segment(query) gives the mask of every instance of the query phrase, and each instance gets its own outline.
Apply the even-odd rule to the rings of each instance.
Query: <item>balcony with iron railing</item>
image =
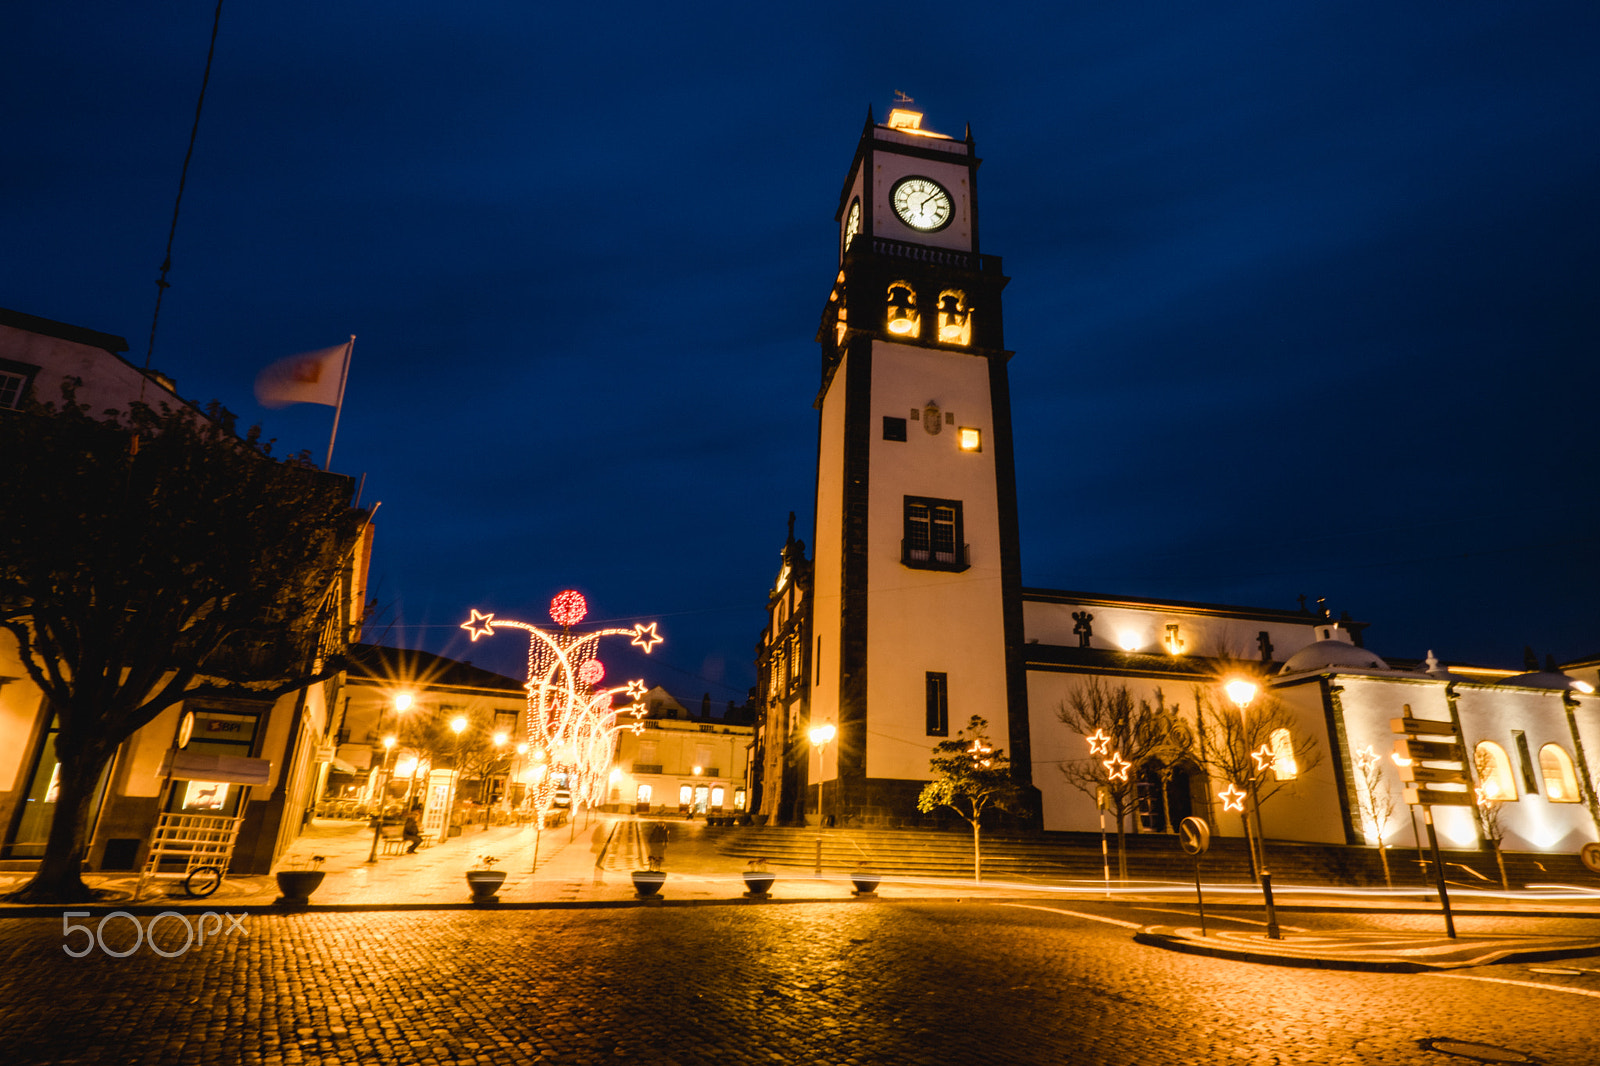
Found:
[[[927,264],[994,274],[1002,274],[1002,261],[1000,256],[976,254],[962,250],[934,247],[874,236],[871,240],[871,250],[873,254]]]
[[[970,568],[969,544],[962,544],[944,552],[925,545],[913,546],[909,539],[902,539],[902,564],[908,568],[957,572],[965,571]]]

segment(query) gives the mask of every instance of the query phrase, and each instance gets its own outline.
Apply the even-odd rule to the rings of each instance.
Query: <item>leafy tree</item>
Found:
[[[14,459],[0,464],[0,627],[12,634],[30,679],[43,691],[58,722],[59,797],[39,870],[12,900],[79,902],[93,897],[81,877],[94,795],[101,773],[120,745],[174,704],[193,698],[243,696],[270,699],[333,676],[343,667],[344,634],[333,589],[365,516],[351,508],[349,479],[320,473],[303,458],[277,462],[256,429],[237,437],[233,416],[214,403],[205,412],[137,404],[96,417],[75,400],[70,379],[63,403],[0,416],[0,453]]]
[[[1264,868],[1264,845],[1261,839],[1260,809],[1294,779],[1319,765],[1323,756],[1314,736],[1300,729],[1292,711],[1270,689],[1258,685],[1255,697],[1242,709],[1214,686],[1197,685],[1194,689],[1197,723],[1195,756],[1212,781],[1241,789],[1250,798],[1244,821],[1253,869],[1257,873]]]
[[[1137,810],[1137,781],[1141,770],[1154,759],[1166,767],[1191,755],[1194,735],[1180,716],[1178,704],[1167,704],[1159,688],[1152,699],[1135,699],[1125,684],[1113,687],[1096,677],[1090,677],[1076,685],[1057,709],[1057,719],[1084,738],[1104,737],[1103,752],[1087,751],[1084,758],[1064,761],[1059,769],[1073,787],[1100,802],[1100,796],[1116,820],[1119,876],[1127,879],[1126,827],[1129,817]]]
[[[935,746],[929,766],[937,777],[922,788],[916,804],[924,814],[943,806],[953,810],[972,826],[974,841],[974,881],[981,881],[980,821],[985,810],[1023,811],[1021,791],[1012,779],[1008,759],[1001,750],[994,748],[986,734],[987,721],[974,714],[965,730]]]

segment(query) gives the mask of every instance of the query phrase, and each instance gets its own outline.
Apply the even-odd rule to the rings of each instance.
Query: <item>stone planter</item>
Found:
[[[285,870],[276,872],[275,876],[281,895],[273,902],[280,906],[301,907],[309,905],[309,896],[321,885],[326,873],[320,870]]]
[[[634,870],[631,874],[635,890],[639,898],[646,899],[656,898],[664,882],[666,875],[664,871],[654,870]]]
[[[507,875],[505,871],[491,870],[471,870],[466,873],[467,884],[472,893],[472,903],[493,903],[498,901],[498,892]]]
[[[852,871],[851,878],[853,886],[852,895],[874,897],[881,877],[875,873],[862,870]]]
[[[768,872],[744,872],[743,879],[746,887],[745,898],[766,899],[770,897],[770,891],[775,879],[776,874]]]

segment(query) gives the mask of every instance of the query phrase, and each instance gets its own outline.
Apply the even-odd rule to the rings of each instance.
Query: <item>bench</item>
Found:
[[[380,828],[380,842],[382,854],[401,854],[407,846],[407,842],[403,836],[403,826],[386,824]]]

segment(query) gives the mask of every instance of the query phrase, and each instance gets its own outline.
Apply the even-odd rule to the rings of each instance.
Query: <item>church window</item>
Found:
[[[960,290],[948,289],[941,292],[937,305],[938,317],[938,338],[940,342],[965,346],[970,345],[972,328],[972,310],[966,306],[966,295]]]
[[[1298,768],[1294,753],[1292,737],[1288,729],[1280,728],[1273,731],[1270,737],[1270,745],[1273,756],[1274,777],[1279,781],[1292,780],[1298,776]]]
[[[902,563],[908,567],[924,569],[963,570],[968,568],[966,545],[962,541],[962,503],[955,501],[906,496],[904,500],[904,538],[902,542]]]
[[[916,305],[916,295],[910,284],[905,281],[895,281],[889,285],[887,292],[887,310],[886,327],[890,333],[903,337],[916,338],[920,336],[920,315]]]
[[[1579,788],[1572,760],[1559,744],[1545,744],[1540,750],[1539,763],[1545,786],[1545,793],[1550,802],[1575,803],[1580,801]]]
[[[948,683],[947,674],[942,672],[926,672],[925,677],[925,696],[927,736],[948,736]]]
[[[803,662],[799,646],[798,637],[792,637],[789,642],[790,678],[791,682],[797,682],[801,679]]]
[[[889,441],[896,441],[903,442],[907,440],[907,419],[884,415],[883,420],[883,439]]]
[[[1485,799],[1496,802],[1515,801],[1518,797],[1510,761],[1504,749],[1494,742],[1484,741],[1476,745],[1474,752],[1474,762],[1479,781],[1479,786]]]

